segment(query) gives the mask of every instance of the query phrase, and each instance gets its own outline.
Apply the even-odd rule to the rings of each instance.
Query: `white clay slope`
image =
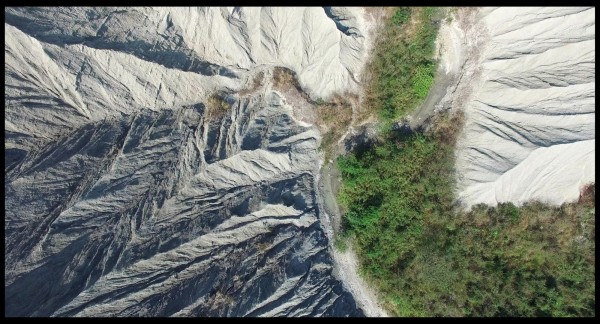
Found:
[[[457,169],[460,200],[468,206],[480,203],[492,205],[509,201],[520,205],[532,199],[555,204],[577,200],[582,185],[595,180],[595,8],[487,8],[482,10],[480,18],[487,32],[483,37],[478,65],[479,79],[475,78],[471,85],[472,93],[464,105],[466,124],[457,149]]]
[[[357,83],[353,80],[357,78],[365,60],[365,38],[363,31],[364,25],[361,8],[337,8],[325,9],[317,7],[301,8],[268,7],[264,8],[251,7],[249,8],[156,8],[159,17],[181,29],[183,41],[201,57],[220,65],[248,69],[257,64],[270,64],[288,67],[299,74],[300,83],[306,91],[320,97],[328,97],[333,91],[348,90],[355,90]]]

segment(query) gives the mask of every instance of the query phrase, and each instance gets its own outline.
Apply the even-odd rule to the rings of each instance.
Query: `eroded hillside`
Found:
[[[5,163],[6,218],[5,223],[5,304],[7,316],[358,316],[364,314],[345,287],[332,275],[333,263],[315,192],[320,136],[316,127],[295,118],[302,106],[312,107],[309,95],[289,99],[274,75],[276,68],[285,66],[312,98],[326,97],[335,91],[355,89],[367,45],[361,9],[304,8],[6,8],[5,23]]]

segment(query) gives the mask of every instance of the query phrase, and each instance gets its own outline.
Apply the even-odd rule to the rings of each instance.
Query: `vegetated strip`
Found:
[[[358,119],[364,119],[375,112],[384,123],[388,123],[412,112],[426,97],[433,83],[437,64],[433,58],[439,22],[442,16],[442,11],[437,8],[408,8],[404,7],[396,10],[377,39],[372,58],[367,67],[367,78],[369,82],[365,89],[365,101]]]
[[[595,188],[593,183],[584,188],[579,202],[555,207],[533,202],[519,208],[510,203],[503,203],[494,208],[480,205],[465,213],[454,205],[454,144],[462,123],[462,114],[457,113],[437,116],[433,128],[424,134],[397,134],[389,130],[383,134],[383,140],[370,146],[365,146],[346,156],[337,159],[343,182],[338,199],[345,211],[342,236],[353,241],[365,277],[382,292],[384,305],[392,314],[400,316],[595,316]],[[397,64],[384,73],[382,68],[373,79],[372,97],[380,108],[380,117],[385,121],[393,120],[411,110],[423,95],[416,84],[425,84],[415,75],[401,82],[392,79],[399,76],[389,72],[409,69],[410,61],[390,59],[387,64]],[[420,14],[414,36],[429,37],[429,32],[419,32],[422,25],[434,23],[424,13],[431,9],[398,9],[389,24],[407,24],[412,18],[405,13]],[[391,37],[379,51],[398,49],[392,43],[403,39]],[[397,89],[400,83],[404,89],[413,89],[407,94],[395,94],[385,86]],[[432,52],[424,52],[421,61],[428,65]]]

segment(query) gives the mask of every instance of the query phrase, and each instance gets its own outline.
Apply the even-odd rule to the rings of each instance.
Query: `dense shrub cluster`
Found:
[[[451,145],[435,139],[435,135],[417,135],[401,138],[390,135],[383,144],[338,159],[338,166],[343,177],[343,185],[338,198],[345,211],[345,235],[352,239],[360,259],[363,272],[385,295],[387,307],[399,316],[595,316],[595,208],[593,204],[567,204],[560,207],[551,207],[538,203],[531,203],[519,208],[509,203],[501,204],[496,207],[477,206],[467,213],[460,211],[453,205],[452,180],[453,150]],[[589,197],[582,197],[582,201],[590,201]]]

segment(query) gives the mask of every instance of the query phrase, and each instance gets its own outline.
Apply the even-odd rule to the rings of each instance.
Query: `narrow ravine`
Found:
[[[318,184],[319,201],[322,210],[325,214],[321,219],[330,239],[330,248],[334,263],[334,274],[352,294],[367,316],[374,317],[386,317],[390,316],[383,306],[381,298],[375,288],[369,285],[360,274],[360,266],[358,258],[350,240],[346,240],[347,248],[343,251],[335,247],[333,237],[340,232],[342,217],[336,198],[341,185],[341,178],[335,162],[336,158],[346,152],[342,146],[344,141],[352,134],[356,121],[357,109],[353,104],[352,115],[352,122],[340,141],[332,159],[324,162],[319,173]],[[456,68],[449,69],[440,64],[437,70],[435,80],[426,98],[422,103],[408,118],[411,129],[415,130],[423,127],[435,112],[437,106],[447,94],[447,90],[456,82]],[[437,58],[443,62],[452,60],[455,51],[453,39],[446,37],[440,37],[437,42],[438,54]],[[447,28],[449,24],[445,21],[441,24]]]

